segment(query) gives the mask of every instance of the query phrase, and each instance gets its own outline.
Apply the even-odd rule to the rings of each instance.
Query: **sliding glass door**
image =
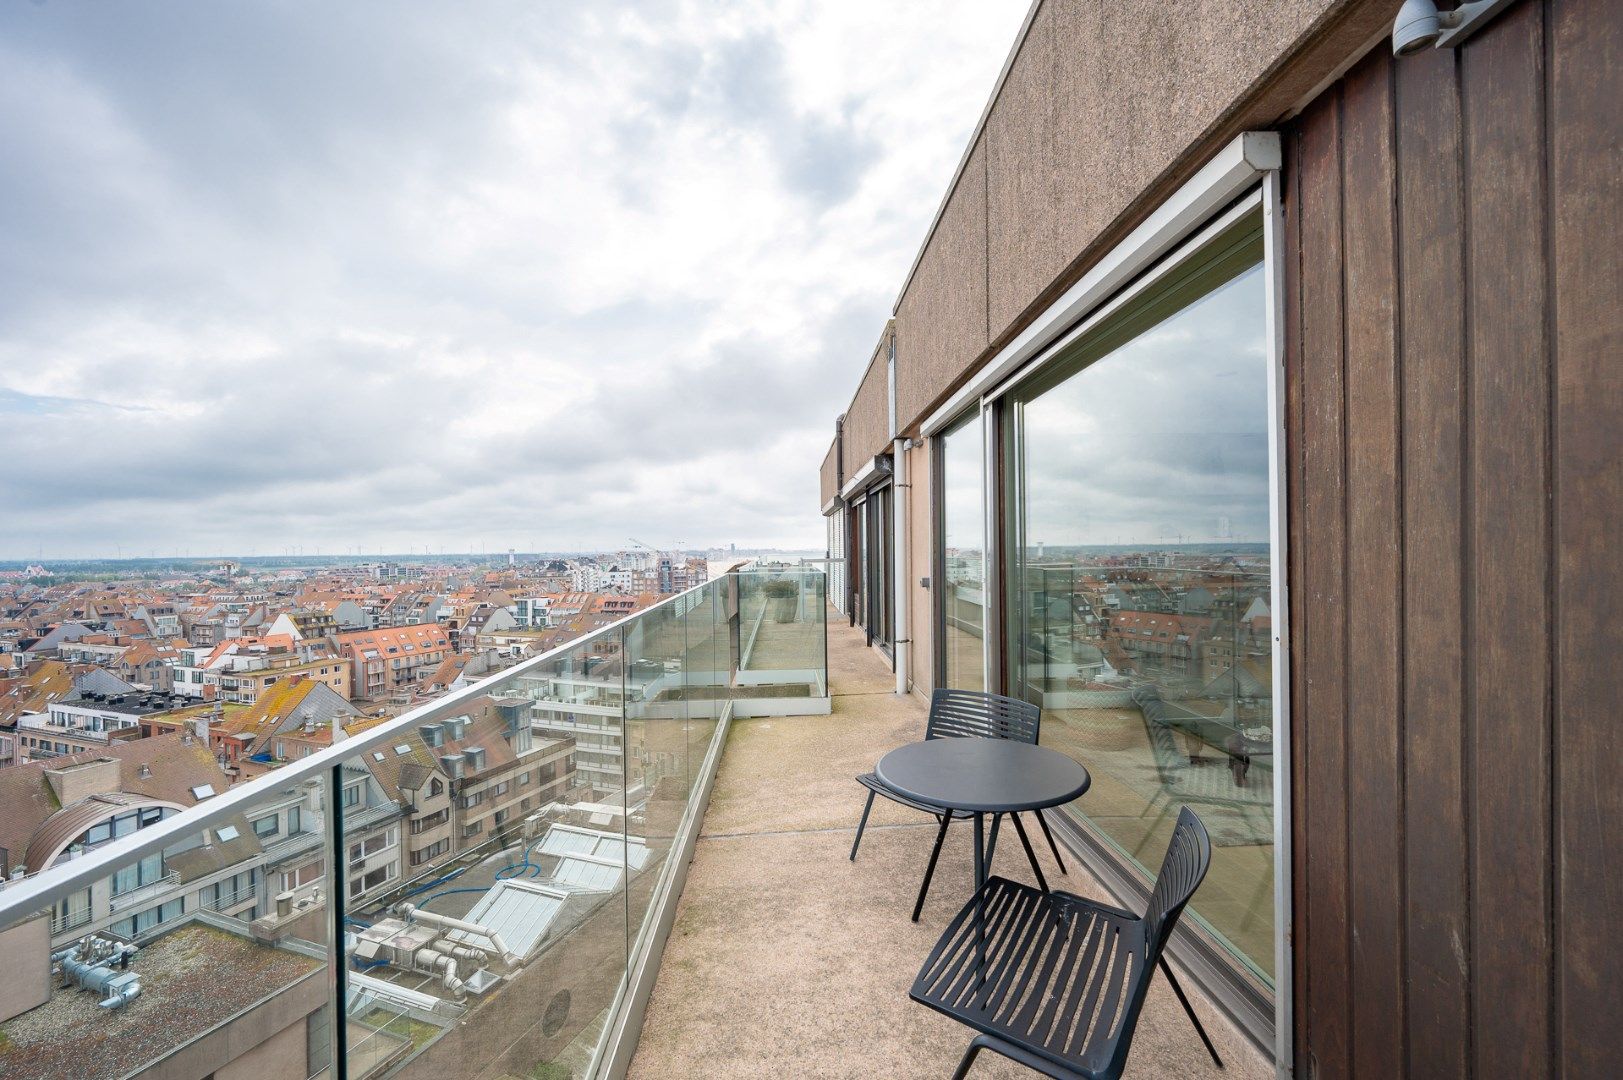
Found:
[[[1065,353],[1003,398],[1003,534],[1006,545],[1004,662],[1009,692],[1043,706],[1042,742],[1076,757],[1093,773],[1092,789],[1070,809],[1127,871],[1148,881],[1159,866],[1181,804],[1196,810],[1213,836],[1211,873],[1189,909],[1260,981],[1272,985],[1274,957],[1273,746],[1271,629],[1268,369],[1260,215],[1228,227],[1075,340]]]

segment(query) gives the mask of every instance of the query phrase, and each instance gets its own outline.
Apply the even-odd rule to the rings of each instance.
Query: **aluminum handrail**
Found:
[[[359,734],[345,738],[331,746],[250,781],[231,787],[225,792],[71,862],[61,875],[46,871],[0,886],[0,930],[111,874],[120,867],[247,810],[265,794],[305,781],[321,779],[331,768],[367,751],[392,743],[401,733],[464,709],[466,704],[489,692],[488,683],[512,678],[556,660],[570,651],[619,632],[675,602],[740,572],[735,569],[573,640]]]

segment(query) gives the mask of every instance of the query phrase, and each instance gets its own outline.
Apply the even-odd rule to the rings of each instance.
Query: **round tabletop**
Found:
[[[1054,750],[1027,743],[976,737],[940,738],[903,746],[885,754],[876,767],[877,778],[896,791],[920,802],[945,809],[987,813],[1016,812],[1043,809],[1067,803],[1087,791],[1092,780],[1084,766]]]

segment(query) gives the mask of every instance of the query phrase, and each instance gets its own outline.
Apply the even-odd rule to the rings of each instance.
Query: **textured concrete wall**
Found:
[[[305,1021],[309,1015],[327,1004],[326,974],[319,968],[180,1048],[140,1073],[141,1080],[191,1080],[216,1073],[219,1077],[249,1075],[247,1071],[231,1074],[227,1067],[269,1041],[265,1054],[255,1054],[249,1063],[251,1074],[277,1080],[303,1073],[306,1064]],[[297,1040],[275,1038],[292,1028],[297,1033]]]
[[[983,352],[988,342],[986,155],[983,142],[975,147],[918,266],[906,302],[898,309],[897,410],[899,423],[905,423],[927,407],[940,388]]]
[[[43,1004],[50,999],[52,985],[50,955],[50,917],[43,914],[0,931],[0,956],[7,958],[8,976],[0,982],[0,1023]]]
[[[837,438],[832,441],[820,468],[820,507],[826,506],[839,492],[838,459],[839,446]]]
[[[1244,130],[1272,126],[1389,23],[1399,0],[1208,0],[1201,4],[1170,5],[1139,0],[1044,0],[898,304],[898,424],[905,432],[1138,222],[1228,140]]]
[[[844,438],[846,473],[847,480],[858,472],[871,458],[887,449],[890,440],[889,425],[889,377],[887,360],[888,331],[882,335],[846,415]]]

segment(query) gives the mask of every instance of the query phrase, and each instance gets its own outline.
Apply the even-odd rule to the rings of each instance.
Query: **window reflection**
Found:
[[[1227,234],[1094,334],[1057,371],[1014,396],[1010,409],[1008,665],[1012,692],[1044,706],[1042,741],[1081,760],[1094,776],[1091,790],[1073,809],[1130,867],[1149,879],[1166,848],[1180,805],[1190,805],[1206,823],[1215,845],[1211,870],[1191,909],[1261,977],[1272,979],[1273,761],[1267,379],[1263,276],[1257,227],[1250,223]]]
[[[944,685],[951,688],[985,690],[985,668],[983,648],[985,621],[982,484],[984,460],[980,415],[976,413],[943,435],[941,469],[944,551],[941,572],[941,602]]]

